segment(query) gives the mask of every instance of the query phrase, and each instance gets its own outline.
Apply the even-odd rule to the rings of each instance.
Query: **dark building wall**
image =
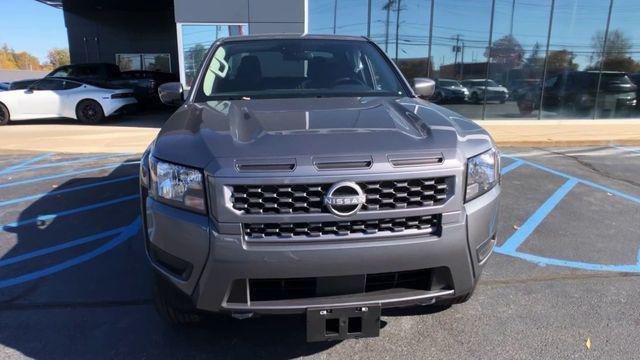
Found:
[[[72,63],[95,62],[104,62],[115,63],[117,53],[169,53],[171,57],[171,71],[178,74],[177,42],[176,29],[173,10],[170,6],[147,9],[140,11],[119,8],[115,9],[108,9],[104,6],[78,6],[65,2],[64,7],[70,54]]]

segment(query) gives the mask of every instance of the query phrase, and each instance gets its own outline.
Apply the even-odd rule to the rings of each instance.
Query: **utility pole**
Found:
[[[402,0],[397,0],[397,6],[396,27],[396,36],[395,55],[395,59],[396,63],[398,61],[399,49],[399,39],[400,21],[401,1]]]
[[[465,44],[463,40],[461,50],[461,58],[460,73],[459,80],[463,80],[464,76],[464,58]]]
[[[458,53],[460,50],[460,45],[459,47],[460,39],[460,34],[457,34],[456,37],[456,44],[453,49],[455,54],[454,57],[454,67],[456,75],[456,78],[459,78],[458,63]]]
[[[385,34],[385,53],[388,52],[389,35],[390,17],[390,12],[392,7],[395,0],[388,0],[386,4],[383,6],[383,10],[386,10]]]
[[[333,23],[333,32],[334,36],[336,34],[337,20],[337,1],[339,0],[334,0]]]
[[[516,0],[512,0],[511,16],[510,25],[510,35],[513,36],[514,19],[515,5]]]

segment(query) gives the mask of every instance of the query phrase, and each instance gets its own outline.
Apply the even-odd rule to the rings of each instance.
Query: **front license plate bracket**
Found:
[[[334,340],[340,340],[354,338],[375,337],[379,336],[381,307],[378,305],[364,305],[353,307],[325,308],[307,309],[307,341],[312,342]]]

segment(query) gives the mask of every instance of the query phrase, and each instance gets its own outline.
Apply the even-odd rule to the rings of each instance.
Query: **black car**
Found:
[[[605,111],[616,112],[628,110],[635,107],[637,102],[636,97],[637,87],[624,72],[603,71],[600,82],[600,89],[598,93],[599,72],[593,71],[572,71],[558,74],[550,77],[544,82],[542,110],[555,111],[568,110],[578,115],[585,115],[594,110],[596,106],[596,96],[598,109]]]
[[[638,101],[640,98],[640,72],[636,73],[634,73],[629,75],[629,77],[634,84],[635,84],[637,88],[636,93],[636,107],[639,108],[640,108],[640,101]]]

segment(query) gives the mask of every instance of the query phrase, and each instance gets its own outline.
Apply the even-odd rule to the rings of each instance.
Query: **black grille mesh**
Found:
[[[391,219],[355,220],[356,221],[322,222],[280,223],[268,223],[264,224],[256,223],[248,223],[243,225],[244,229],[244,234],[250,239],[274,239],[279,238],[284,239],[296,237],[307,237],[312,238],[324,236],[346,236],[354,234],[371,235],[381,233],[397,233],[409,230],[420,230],[426,233],[436,233],[440,231],[441,215],[426,215],[420,216]]]
[[[296,185],[232,185],[232,202],[233,208],[246,214],[294,214],[303,213],[307,214],[329,212],[323,205],[323,197],[332,184],[300,184]],[[439,178],[431,178],[385,181],[363,182],[358,183],[366,195],[366,202],[363,206],[361,211],[389,210],[426,207],[443,204],[447,198],[447,177]]]

